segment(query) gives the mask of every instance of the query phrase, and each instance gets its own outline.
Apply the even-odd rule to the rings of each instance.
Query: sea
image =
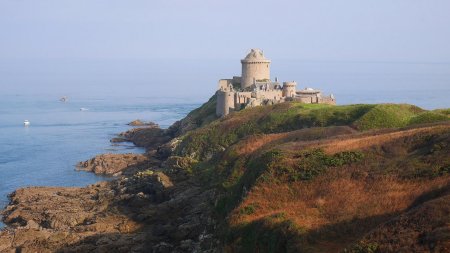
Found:
[[[58,97],[47,96],[17,95],[10,96],[0,96],[0,206],[4,207],[8,202],[7,195],[19,187],[36,186],[84,186],[103,180],[110,180],[110,177],[97,176],[92,173],[74,170],[77,162],[86,160],[98,154],[107,153],[141,153],[145,151],[141,148],[136,147],[131,143],[111,143],[110,139],[114,137],[119,133],[131,128],[126,124],[134,119],[150,120],[158,123],[161,127],[166,128],[195,108],[200,105],[194,102],[188,103],[174,99],[158,99],[142,97],[127,98],[117,97],[68,98],[68,102],[60,102]],[[30,125],[26,127],[22,124],[25,119],[30,121]],[[0,227],[4,226],[3,222]]]
[[[239,61],[198,61],[194,60],[153,62],[137,61],[72,60],[44,61],[0,61],[0,209],[8,204],[8,195],[18,188],[30,186],[84,186],[112,178],[75,170],[76,164],[102,153],[139,153],[145,151],[129,143],[111,144],[110,139],[131,128],[126,123],[136,119],[156,122],[164,129],[183,117],[206,101],[215,91],[218,79],[232,76],[240,73]],[[319,87],[327,94],[333,93],[339,104],[368,103],[406,103],[415,104],[425,109],[450,108],[450,63],[346,62],[325,62],[272,59],[272,78],[277,77],[281,80],[297,80],[299,88],[308,87]],[[63,96],[69,97],[65,103],[58,100]],[[28,128],[23,125],[24,119],[30,121]]]

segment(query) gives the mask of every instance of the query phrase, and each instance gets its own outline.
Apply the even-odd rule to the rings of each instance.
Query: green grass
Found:
[[[363,153],[356,151],[349,151],[337,153],[333,155],[328,155],[318,148],[313,150],[303,150],[299,152],[291,153],[285,153],[275,150],[273,150],[263,154],[262,158],[259,157],[257,166],[261,166],[266,167],[261,177],[262,180],[269,181],[277,180],[275,183],[293,182],[302,180],[305,181],[310,180],[324,172],[331,167],[338,167],[360,161],[364,157]]]
[[[213,95],[209,100],[198,108],[190,112],[186,117],[170,126],[167,132],[169,134],[173,137],[177,137],[184,134],[189,131],[193,130],[206,125],[212,122],[218,118],[216,115],[216,110],[217,96]]]
[[[433,122],[444,121],[449,120],[449,117],[446,115],[441,113],[430,111],[426,111],[413,116],[413,117],[410,118],[409,123],[410,125],[415,124],[429,123]]]
[[[419,113],[423,112],[423,110],[416,106],[404,104],[380,104],[375,106],[369,111],[360,118],[354,122],[355,126],[361,130],[365,130],[381,128],[389,128],[404,127],[408,125],[411,118]]]
[[[383,128],[395,128],[418,124],[449,120],[450,118],[444,114],[446,110],[434,111],[426,111],[416,106],[405,104],[361,104],[336,106],[321,104],[304,104],[295,102],[246,109],[229,115],[219,120],[214,121],[208,124],[201,123],[204,127],[190,132],[182,137],[182,141],[175,151],[178,156],[188,156],[200,161],[211,158],[216,154],[221,152],[231,145],[243,138],[250,135],[287,132],[304,128],[348,125],[360,131]],[[198,111],[196,115],[203,115],[202,110],[210,113],[213,100],[203,109]]]
[[[220,119],[215,119],[215,97],[187,116],[199,127],[183,135],[173,157],[167,164],[173,167],[178,167],[201,177],[205,187],[213,187],[216,191],[215,214],[223,221],[245,196],[245,192],[251,191],[255,184],[309,184],[331,172],[340,172],[346,169],[357,168],[361,175],[370,174],[375,178],[383,175],[396,176],[404,180],[425,180],[448,175],[450,171],[448,153],[448,135],[438,134],[408,138],[404,141],[368,150],[357,150],[328,154],[319,149],[282,151],[277,149],[278,143],[251,154],[239,153],[239,142],[249,136],[261,134],[280,133],[311,127],[350,126],[359,131],[367,131],[372,129],[405,127],[410,125],[436,122],[449,120],[450,109],[427,111],[413,105],[401,104],[362,104],[335,106],[319,104],[303,104],[295,102],[246,109],[229,115]],[[279,252],[297,248],[298,239],[305,239],[305,231],[283,215],[279,214],[244,224],[240,227],[228,230],[228,242],[233,242],[235,252]],[[239,211],[239,215],[250,216],[261,211],[256,202],[250,202]],[[347,250],[350,252],[376,252],[377,244],[361,244]],[[245,141],[257,139],[256,137]]]
[[[446,115],[449,116],[450,116],[450,108],[446,108],[448,109],[436,109],[431,112],[433,112]]]

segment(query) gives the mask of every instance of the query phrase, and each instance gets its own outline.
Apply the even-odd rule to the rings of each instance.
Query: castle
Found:
[[[223,79],[219,80],[217,95],[217,99],[216,112],[217,116],[224,116],[230,113],[230,111],[237,111],[245,108],[280,103],[287,101],[298,101],[310,104],[316,103],[333,104],[337,103],[333,95],[327,96],[323,96],[320,90],[316,90],[311,88],[306,88],[302,90],[296,90],[297,84],[295,81],[285,82],[281,85],[275,77],[275,81],[271,81],[270,76],[270,65],[271,61],[264,56],[263,51],[256,49],[252,49],[245,58],[241,60],[242,68],[242,73],[241,77],[235,76],[231,79]]]

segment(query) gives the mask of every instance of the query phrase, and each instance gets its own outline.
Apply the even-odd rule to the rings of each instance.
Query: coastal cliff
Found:
[[[217,119],[215,115],[215,95],[209,101],[169,128],[136,128],[119,136],[147,149],[145,155],[103,155],[81,163],[81,167],[96,173],[121,174],[117,179],[81,188],[47,187],[31,187],[18,190],[11,194],[10,203],[2,213],[8,228],[0,233],[0,252],[269,252],[397,252],[401,251],[430,252],[448,252],[450,248],[450,131],[449,110],[427,111],[412,105],[396,104],[330,106],[326,105],[307,105],[294,102],[248,109]]]

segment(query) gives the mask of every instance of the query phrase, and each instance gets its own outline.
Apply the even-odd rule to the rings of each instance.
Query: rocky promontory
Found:
[[[293,102],[244,110],[219,119],[214,116],[213,99],[167,129],[148,127],[132,129],[119,136],[147,149],[146,154],[101,155],[79,164],[86,170],[97,173],[119,175],[115,179],[81,188],[59,187],[31,187],[16,190],[10,197],[10,203],[2,213],[8,228],[0,232],[0,252],[289,252],[448,252],[450,239],[448,235],[450,179],[450,110],[427,111],[412,105],[394,104],[333,106],[321,105],[307,105]]]

